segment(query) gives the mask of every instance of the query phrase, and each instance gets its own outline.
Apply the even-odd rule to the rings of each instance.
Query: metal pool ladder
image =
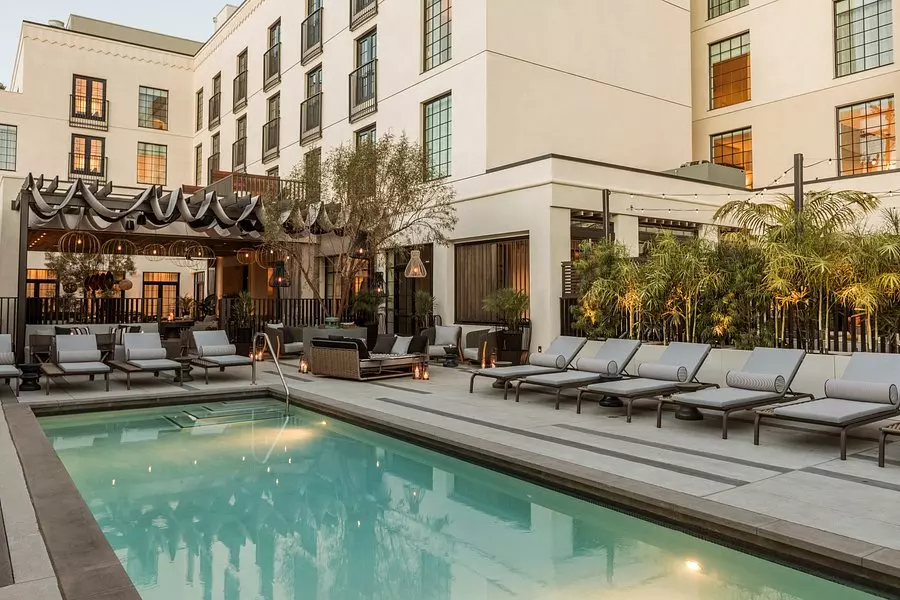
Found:
[[[257,358],[260,354],[258,347],[259,340],[263,339],[262,350],[268,349],[273,358],[276,369],[284,389],[285,395],[285,417],[289,416],[290,412],[290,392],[275,352],[268,334],[264,332],[257,332],[254,338],[252,347],[253,365],[253,382],[255,385],[256,379],[256,370]]]

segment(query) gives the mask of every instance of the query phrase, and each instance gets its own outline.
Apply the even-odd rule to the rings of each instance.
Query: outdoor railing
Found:
[[[349,95],[350,99],[349,114],[351,123],[377,111],[377,59],[364,64],[349,74]]]
[[[378,0],[350,0],[350,29],[354,30],[362,24],[367,21],[378,13]]]
[[[232,143],[232,169],[235,171],[243,170],[246,166],[246,138],[241,138]]]
[[[301,197],[303,182],[295,180],[282,179],[275,177],[242,173],[227,173],[219,171],[214,171],[211,176],[211,184],[201,192],[214,191],[221,197],[227,197],[232,195],[247,194],[254,196],[267,196],[271,197],[282,196],[297,198]]]
[[[86,95],[80,95],[72,94],[70,97],[70,107],[69,122],[70,126],[75,127],[105,131],[108,130],[109,120],[109,101],[103,101],[98,103],[88,99]]]
[[[221,114],[221,93],[216,93],[209,98],[208,121],[208,128],[212,129],[220,124]]]
[[[107,178],[108,159],[105,157],[88,156],[84,153],[69,153],[69,180],[81,179],[85,181],[95,181],[99,183],[105,183]]]
[[[262,128],[262,160],[264,163],[279,156],[280,120],[276,117],[265,124]]]
[[[304,65],[314,58],[320,55],[323,49],[323,19],[324,13],[322,7],[311,13],[303,22],[301,26],[301,64]]]
[[[318,93],[310,97],[301,104],[301,120],[300,143],[304,145],[322,136],[322,93]]]
[[[233,79],[233,110],[236,111],[246,107],[247,103],[248,91],[247,71],[242,71]]]
[[[281,74],[281,43],[276,43],[266,51],[263,57],[263,86],[265,91],[267,91],[276,84],[280,82]]]

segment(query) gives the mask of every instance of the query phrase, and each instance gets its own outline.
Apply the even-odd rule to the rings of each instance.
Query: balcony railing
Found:
[[[323,9],[319,8],[308,16],[303,22],[301,28],[301,64],[305,65],[311,60],[321,54],[323,49]]]
[[[240,138],[233,143],[232,148],[232,171],[240,171],[246,168],[246,156],[247,138]]]
[[[233,81],[233,110],[236,111],[243,109],[247,106],[248,87],[247,86],[247,71],[243,71],[236,76]]]
[[[216,127],[220,124],[221,114],[221,93],[217,93],[212,95],[209,99],[208,124],[209,129],[212,129]]]
[[[378,0],[350,0],[350,29],[353,30],[373,17],[378,13]]]
[[[318,93],[309,98],[301,104],[301,125],[300,140],[301,146],[322,137],[322,93]]]
[[[85,181],[95,181],[99,183],[105,183],[107,179],[107,172],[108,161],[107,157],[88,156],[83,153],[69,153],[69,179],[72,181],[79,178]]]
[[[377,111],[377,60],[373,60],[359,67],[349,74],[349,90],[350,104],[349,111],[350,121],[353,122]]]
[[[263,55],[263,86],[266,91],[270,89],[279,83],[281,78],[281,43],[276,43]]]
[[[104,101],[99,103],[91,101],[84,95],[76,95],[70,95],[70,110],[69,123],[71,127],[108,131],[109,101]]]
[[[262,160],[264,163],[279,157],[279,145],[280,119],[276,117],[263,125],[262,134],[263,143],[262,152]]]
[[[210,184],[213,180],[213,173],[220,170],[220,154],[219,152],[209,155],[207,162],[207,180]]]

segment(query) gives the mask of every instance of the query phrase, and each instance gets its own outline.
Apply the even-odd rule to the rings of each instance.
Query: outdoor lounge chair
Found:
[[[14,390],[17,397],[19,394],[19,384],[21,372],[15,365],[15,355],[12,349],[12,340],[10,334],[2,334],[0,337],[0,378],[4,379],[8,385],[14,378],[16,382]]]
[[[847,431],[852,427],[880,421],[897,415],[900,410],[900,354],[853,353],[841,378],[826,380],[824,388],[825,394],[823,398],[787,403],[771,407],[757,409],[754,427],[754,444],[758,446],[760,425],[763,418],[772,418],[840,428],[840,459],[846,461],[846,447]]]
[[[492,378],[504,384],[504,399],[508,398],[509,382],[526,377],[547,374],[564,372],[587,341],[586,338],[567,336],[560,336],[555,339],[544,353],[532,354],[529,358],[529,364],[495,368],[478,369],[471,374],[469,393],[473,393],[474,380],[477,376]]]
[[[208,385],[208,369],[213,368],[219,368],[223,373],[226,368],[240,366],[252,366],[254,361],[248,356],[237,355],[235,345],[229,343],[226,332],[222,330],[213,330],[211,331],[193,331],[193,337],[197,352],[197,358],[192,361],[194,365],[204,369],[204,380]]]
[[[728,418],[730,413],[752,409],[769,404],[773,404],[788,398],[797,399],[803,397],[813,398],[808,394],[794,394],[791,390],[791,385],[806,354],[805,350],[766,348],[755,348],[740,371],[728,371],[725,380],[728,387],[703,389],[695,392],[677,394],[671,398],[675,404],[697,408],[722,412],[722,439],[727,439]]]
[[[183,364],[166,358],[167,351],[162,345],[159,335],[155,333],[123,333],[122,338],[124,353],[124,361],[110,361],[110,365],[119,370],[125,372],[127,389],[131,390],[131,373],[152,373],[156,375],[163,371],[174,371],[180,374]],[[179,377],[181,381],[183,386],[183,377]]]
[[[657,403],[657,428],[661,428],[662,408],[666,398],[678,391],[678,384],[694,381],[697,373],[711,350],[711,346],[707,344],[673,342],[665,349],[658,362],[641,364],[637,370],[638,377],[600,383],[579,388],[576,412],[580,413],[583,394],[593,394],[622,399],[626,407],[626,422],[631,423],[632,405],[636,399],[655,399]]]
[[[95,334],[88,334],[84,335],[57,335],[55,341],[55,346],[52,356],[53,362],[41,364],[41,368],[45,376],[45,394],[49,395],[50,378],[67,377],[75,375],[88,375],[92,381],[96,375],[104,375],[106,391],[109,392],[109,375],[111,368],[101,361],[101,352],[98,348]]]
[[[559,410],[561,392],[567,388],[575,388],[593,383],[620,378],[625,369],[636,353],[641,344],[639,340],[618,339],[612,338],[603,343],[593,357],[580,357],[575,364],[575,369],[553,374],[539,375],[526,377],[517,381],[515,399],[518,403],[522,385],[532,385],[551,388],[556,390],[556,410]]]

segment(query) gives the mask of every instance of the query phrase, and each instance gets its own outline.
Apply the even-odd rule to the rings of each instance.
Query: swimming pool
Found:
[[[41,424],[112,547],[144,600],[300,600],[493,600],[512,597],[540,600],[601,599],[732,600],[856,600],[875,596],[667,528],[344,423],[298,409],[285,421],[282,403],[269,400],[248,400],[42,418]]]

